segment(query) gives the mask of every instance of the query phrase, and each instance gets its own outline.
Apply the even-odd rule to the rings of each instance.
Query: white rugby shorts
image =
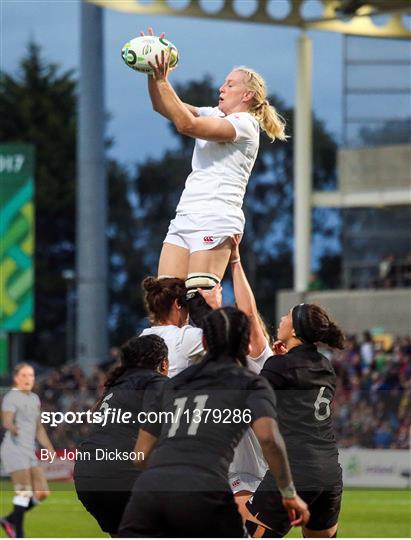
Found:
[[[231,237],[235,234],[242,234],[244,230],[244,221],[239,218],[233,218],[216,214],[202,215],[204,214],[177,214],[175,218],[171,221],[164,242],[188,249],[190,253],[212,249],[223,243],[227,238]]]
[[[248,491],[254,493],[257,489],[262,480],[262,478],[246,473],[241,473],[237,474],[229,474],[229,480],[231,491],[235,494],[241,491]]]
[[[31,452],[25,449],[20,449],[17,445],[11,444],[6,441],[1,444],[0,454],[2,463],[2,468],[7,475],[15,471],[39,466],[39,462],[34,452]]]

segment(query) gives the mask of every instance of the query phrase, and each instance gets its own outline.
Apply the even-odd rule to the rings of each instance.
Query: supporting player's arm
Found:
[[[231,238],[232,246],[230,261],[234,292],[235,299],[237,307],[249,317],[250,325],[250,356],[257,359],[263,352],[267,343],[267,339],[262,328],[254,295],[243,268],[241,262],[239,247],[242,236],[238,234]]]
[[[50,452],[54,452],[54,448],[52,444],[40,419],[39,419],[37,423],[36,432],[36,438],[39,443],[42,447],[46,449]]]
[[[17,436],[18,434],[18,430],[14,422],[15,413],[12,411],[2,411],[2,425],[4,429],[10,431],[11,435]]]
[[[146,467],[147,461],[158,440],[156,436],[143,429],[140,429],[136,443],[134,449],[135,455],[136,453],[136,458],[134,462],[137,467],[142,469]]]
[[[273,418],[267,417],[261,417],[253,422],[251,426],[255,433],[261,446],[264,456],[275,479],[280,492],[283,498],[283,504],[288,512],[291,524],[294,526],[307,524],[309,517],[309,513],[307,505],[296,493],[294,486],[285,445],[283,438],[278,428],[278,424]]]

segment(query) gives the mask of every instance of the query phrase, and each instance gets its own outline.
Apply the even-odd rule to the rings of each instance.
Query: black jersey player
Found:
[[[135,480],[140,471],[135,466],[133,452],[139,428],[156,405],[161,388],[167,379],[165,375],[168,369],[167,348],[163,339],[155,334],[132,338],[121,347],[121,364],[112,371],[105,384],[107,390],[95,408],[108,417],[104,423],[94,425],[92,431],[86,440],[82,443],[77,456],[74,473],[75,484],[78,496],[85,507],[97,520],[102,530],[113,535],[117,534],[118,526]]]
[[[286,443],[291,469],[297,490],[308,504],[311,516],[303,532],[305,537],[332,537],[336,535],[342,492],[342,474],[338,459],[338,451],[333,431],[330,405],[335,394],[336,378],[332,365],[326,357],[318,352],[315,343],[320,342],[339,349],[343,347],[343,335],[340,329],[331,321],[324,310],[314,304],[299,304],[282,317],[278,330],[277,354],[267,360],[261,373],[270,383],[276,394],[279,427]],[[274,477],[268,471],[247,507],[251,512],[247,526],[249,533],[259,537],[284,537],[290,528],[290,521],[281,504],[281,496]],[[267,526],[262,529],[261,522]],[[251,516],[258,516],[257,521]]]
[[[260,442],[265,456],[282,492],[284,505],[295,525],[305,523],[308,518],[306,505],[295,492],[283,440],[277,428],[274,393],[264,379],[245,368],[249,339],[249,321],[245,314],[234,308],[217,309],[206,317],[203,324],[206,356],[200,364],[191,366],[167,382],[163,390],[161,405],[164,420],[158,425],[146,425],[139,433],[136,449],[150,455],[147,469],[138,477],[120,526],[120,537],[235,537],[244,536],[243,524],[228,482],[228,470],[235,448],[250,422]]]

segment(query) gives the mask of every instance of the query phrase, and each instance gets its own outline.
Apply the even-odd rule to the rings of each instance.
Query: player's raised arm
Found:
[[[170,55],[166,55],[162,50],[160,57],[156,55],[156,64],[148,63],[153,71],[153,83],[156,87],[163,109],[164,116],[168,117],[174,124],[178,132],[185,135],[210,141],[223,142],[235,141],[236,136],[236,131],[233,125],[228,121],[223,118],[207,118],[196,116],[196,111],[194,107],[187,108],[185,104],[179,98],[168,80],[168,75],[170,68]],[[250,92],[250,100],[253,94]]]
[[[147,78],[148,84],[148,90],[151,101],[152,102],[153,110],[168,119],[171,120],[170,116],[168,115],[167,110],[164,104],[160,93],[159,92],[153,76],[154,75],[149,74]],[[196,117],[198,116],[198,111],[197,107],[184,103],[184,105],[188,110],[192,114]],[[154,36],[154,32],[152,27],[149,27],[148,32],[148,36]],[[160,39],[166,37],[164,32],[159,35]],[[144,36],[144,32],[140,32],[140,36]]]
[[[262,328],[254,295],[243,268],[241,262],[239,247],[242,235],[235,235],[231,238],[232,246],[230,261],[233,283],[235,299],[237,307],[245,313],[249,317],[250,323],[250,357],[255,358],[260,356],[264,350],[267,344],[267,339]]]

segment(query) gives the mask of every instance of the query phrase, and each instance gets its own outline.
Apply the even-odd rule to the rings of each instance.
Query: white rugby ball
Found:
[[[122,57],[125,63],[131,68],[136,71],[148,74],[152,73],[152,69],[148,64],[149,61],[154,65],[156,64],[155,57],[157,54],[160,60],[161,51],[165,52],[170,51],[171,56],[170,63],[170,68],[175,68],[179,59],[178,50],[172,43],[164,38],[160,38],[156,36],[141,36],[131,40],[124,45],[122,49]]]

